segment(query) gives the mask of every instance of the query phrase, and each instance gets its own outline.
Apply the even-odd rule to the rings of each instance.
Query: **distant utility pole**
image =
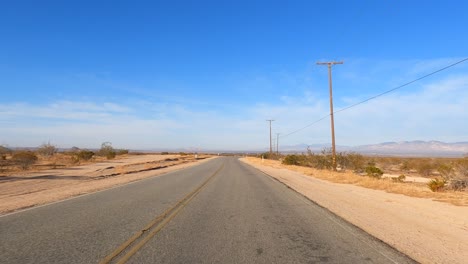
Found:
[[[279,137],[280,133],[277,133],[276,141],[277,145],[276,149],[277,153],[278,156],[279,154]]]
[[[272,141],[271,126],[271,122],[274,121],[276,121],[271,119],[269,120],[265,120],[269,122],[270,132],[270,150],[269,152],[271,156],[272,153]]]
[[[335,172],[337,168],[336,157],[335,137],[334,128],[334,121],[333,106],[332,85],[332,66],[336,64],[343,64],[343,61],[339,62],[334,61],[330,62],[317,62],[317,65],[327,65],[328,67],[329,82],[330,102],[330,107],[331,125],[332,145],[332,160],[333,170],[335,170]]]

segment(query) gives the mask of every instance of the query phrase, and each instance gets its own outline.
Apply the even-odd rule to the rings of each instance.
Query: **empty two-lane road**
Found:
[[[407,257],[315,204],[266,175],[234,158],[217,158],[200,165],[104,191],[0,217],[0,258],[3,263],[225,263],[413,263]]]

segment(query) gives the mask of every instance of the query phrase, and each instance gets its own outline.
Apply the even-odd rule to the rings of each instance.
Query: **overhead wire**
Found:
[[[368,98],[346,107],[333,112],[333,114],[334,114],[348,110],[364,103],[372,100],[395,91],[409,85],[426,78],[443,71],[453,67],[464,62],[468,61],[468,57],[463,59],[449,65],[432,72],[423,76],[396,87],[376,95]],[[324,116],[309,124],[303,127],[279,137],[282,138],[289,136],[307,128],[325,119],[331,115],[332,114],[327,114],[329,115]]]

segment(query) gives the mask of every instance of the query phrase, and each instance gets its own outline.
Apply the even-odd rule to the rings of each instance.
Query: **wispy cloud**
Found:
[[[59,101],[43,105],[35,105],[28,103],[13,103],[0,105],[0,120],[24,118],[64,119],[69,120],[101,120],[109,117],[115,114],[127,114],[131,112],[131,109],[125,106],[119,105],[115,103],[107,102],[102,103],[86,102]]]
[[[413,92],[397,92],[378,98],[335,115],[337,141],[342,144],[354,145],[394,140],[422,139],[427,140],[436,139],[448,141],[468,141],[468,113],[466,109],[468,102],[468,75],[450,77],[427,85]],[[329,127],[322,131],[324,121],[329,122],[329,118],[307,129],[307,133],[319,136],[329,134]],[[289,107],[291,113],[296,112],[297,116],[305,113],[301,111],[302,107]],[[360,98],[348,98],[348,103],[352,104],[360,101]],[[328,113],[321,102],[317,101],[315,105],[322,105],[321,111],[324,115]],[[301,138],[304,131],[291,136],[290,138]],[[338,105],[336,110],[348,105]],[[319,134],[316,129],[322,130]],[[309,124],[304,121],[304,125]]]
[[[171,101],[156,101],[140,96],[130,97],[123,100],[111,99],[104,101],[88,99],[52,101],[48,103],[16,102],[0,104],[0,143],[15,146],[35,146],[49,140],[62,147],[98,147],[103,141],[112,141],[117,147],[136,148],[164,148],[193,147],[213,149],[265,149],[268,145],[268,123],[264,120],[273,118],[273,133],[289,134],[329,114],[329,107],[326,80],[319,86],[319,82],[310,79],[310,73],[305,72],[294,74],[281,73],[277,76],[264,77],[259,83],[267,83],[268,89],[276,89],[275,100],[270,100],[253,93],[252,104],[233,100],[228,110],[222,106],[224,102],[211,102],[214,106],[208,107]],[[335,117],[337,145],[353,145],[414,139],[452,141],[468,141],[468,73],[458,70],[445,75],[422,82],[368,102],[343,112],[337,113]],[[392,87],[390,82],[383,84],[376,89],[362,89],[376,83],[377,79],[388,80],[393,78],[382,78],[382,71],[375,69],[376,76],[363,76],[362,86],[355,88],[352,83],[359,83],[361,69],[347,70],[351,75],[337,74],[337,90],[335,94],[335,111]],[[325,119],[301,131],[280,139],[281,144],[316,143],[330,143],[330,119]],[[431,66],[415,65],[412,77],[441,64],[444,62],[432,62]],[[296,85],[302,87],[289,93],[287,88]],[[276,87],[279,83],[285,84],[285,89]],[[352,92],[356,90],[365,91],[358,93]],[[351,85],[343,90],[345,84]],[[325,72],[320,78],[327,77]]]

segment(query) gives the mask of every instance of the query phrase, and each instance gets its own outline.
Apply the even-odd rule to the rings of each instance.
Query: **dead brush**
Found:
[[[441,179],[437,178],[432,180],[427,184],[430,190],[434,192],[437,192],[443,189],[445,186],[447,182],[445,179]]]
[[[386,191],[386,192],[400,194],[412,197],[425,198],[429,198],[437,201],[444,202],[459,206],[468,206],[468,192],[464,192],[449,190],[434,192],[430,190],[427,184],[403,182],[379,179],[371,177],[363,177],[355,173],[348,171],[340,172],[336,172],[328,170],[320,170],[313,168],[294,165],[285,165],[278,161],[265,159],[262,163],[261,158],[247,157],[246,160],[253,163],[280,169],[286,169],[298,172],[305,175],[335,183],[346,184],[351,184],[371,189]]]

